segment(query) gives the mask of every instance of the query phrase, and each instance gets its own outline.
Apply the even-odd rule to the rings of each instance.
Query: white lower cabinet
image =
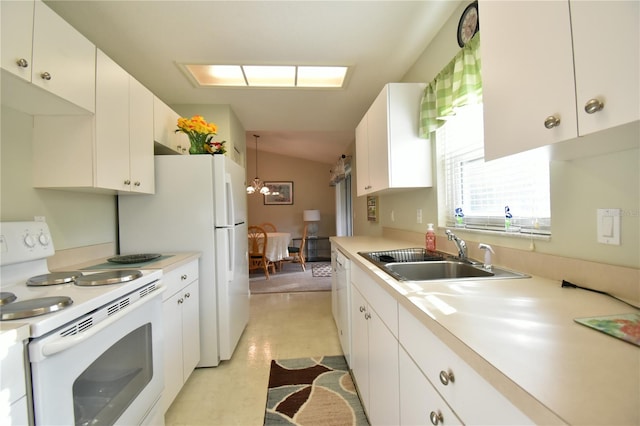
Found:
[[[400,425],[461,425],[462,423],[424,375],[402,347],[400,350],[399,358],[400,380]]]
[[[395,425],[399,423],[398,341],[396,337],[397,333],[397,302],[359,268],[354,265],[351,276],[352,288],[352,341],[351,366],[362,402],[372,425]]]
[[[0,339],[0,358],[2,362],[0,364],[0,392],[2,399],[0,402],[0,424],[5,425],[27,425],[29,422],[27,397],[26,392],[25,351],[25,347],[23,341],[16,341],[9,345],[4,339]]]
[[[167,288],[163,301],[164,353],[164,377],[165,385],[163,395],[162,407],[163,413],[168,409],[199,361],[200,351],[199,322],[199,300],[198,259],[164,275],[163,280]]]
[[[460,421],[465,424],[520,425],[530,425],[535,424],[455,353],[422,323],[404,308],[399,306],[399,326],[400,344],[415,363],[418,372],[424,375],[459,419],[452,420],[453,422]],[[413,401],[420,406],[409,406],[409,401],[403,401],[403,413],[412,418],[419,409],[429,410],[429,414],[433,409],[424,401]],[[401,374],[400,386],[403,390],[402,395],[407,397],[408,387],[415,386],[414,379],[406,383],[407,377]],[[445,406],[441,407],[442,416],[446,425]],[[426,420],[417,424],[427,424]],[[402,424],[415,424],[410,421]]]

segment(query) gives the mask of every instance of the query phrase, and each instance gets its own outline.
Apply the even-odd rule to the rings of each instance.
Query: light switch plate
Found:
[[[621,209],[597,209],[597,241],[600,243],[614,245],[620,245],[620,223]]]

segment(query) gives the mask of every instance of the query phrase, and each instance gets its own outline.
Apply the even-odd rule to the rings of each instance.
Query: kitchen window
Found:
[[[545,149],[534,150],[487,162],[484,161],[484,149],[482,103],[455,108],[455,115],[446,116],[444,124],[435,131],[438,178],[439,225],[448,227],[463,226],[468,229],[474,229],[530,235],[550,235],[550,205],[549,160]]]

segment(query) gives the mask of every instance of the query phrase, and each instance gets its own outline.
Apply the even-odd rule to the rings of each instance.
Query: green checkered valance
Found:
[[[420,137],[430,140],[430,135],[445,122],[444,117],[455,114],[455,108],[466,105],[482,102],[481,62],[480,55],[480,33],[477,33],[474,37],[435,78],[425,89],[421,104],[420,115]]]

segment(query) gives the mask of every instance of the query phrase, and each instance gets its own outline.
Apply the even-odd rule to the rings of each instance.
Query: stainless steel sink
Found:
[[[404,281],[466,280],[475,279],[505,279],[528,278],[528,275],[500,268],[494,266],[489,270],[483,268],[481,263],[469,259],[461,260],[454,256],[440,252],[431,252],[418,248],[402,249],[379,252],[360,252],[359,254],[370,261],[397,280]]]
[[[385,265],[383,269],[387,269],[390,274],[401,280],[412,281],[419,281],[445,279],[480,277],[484,277],[495,276],[492,272],[461,262],[451,261],[434,261],[432,262],[420,262],[390,263]]]

